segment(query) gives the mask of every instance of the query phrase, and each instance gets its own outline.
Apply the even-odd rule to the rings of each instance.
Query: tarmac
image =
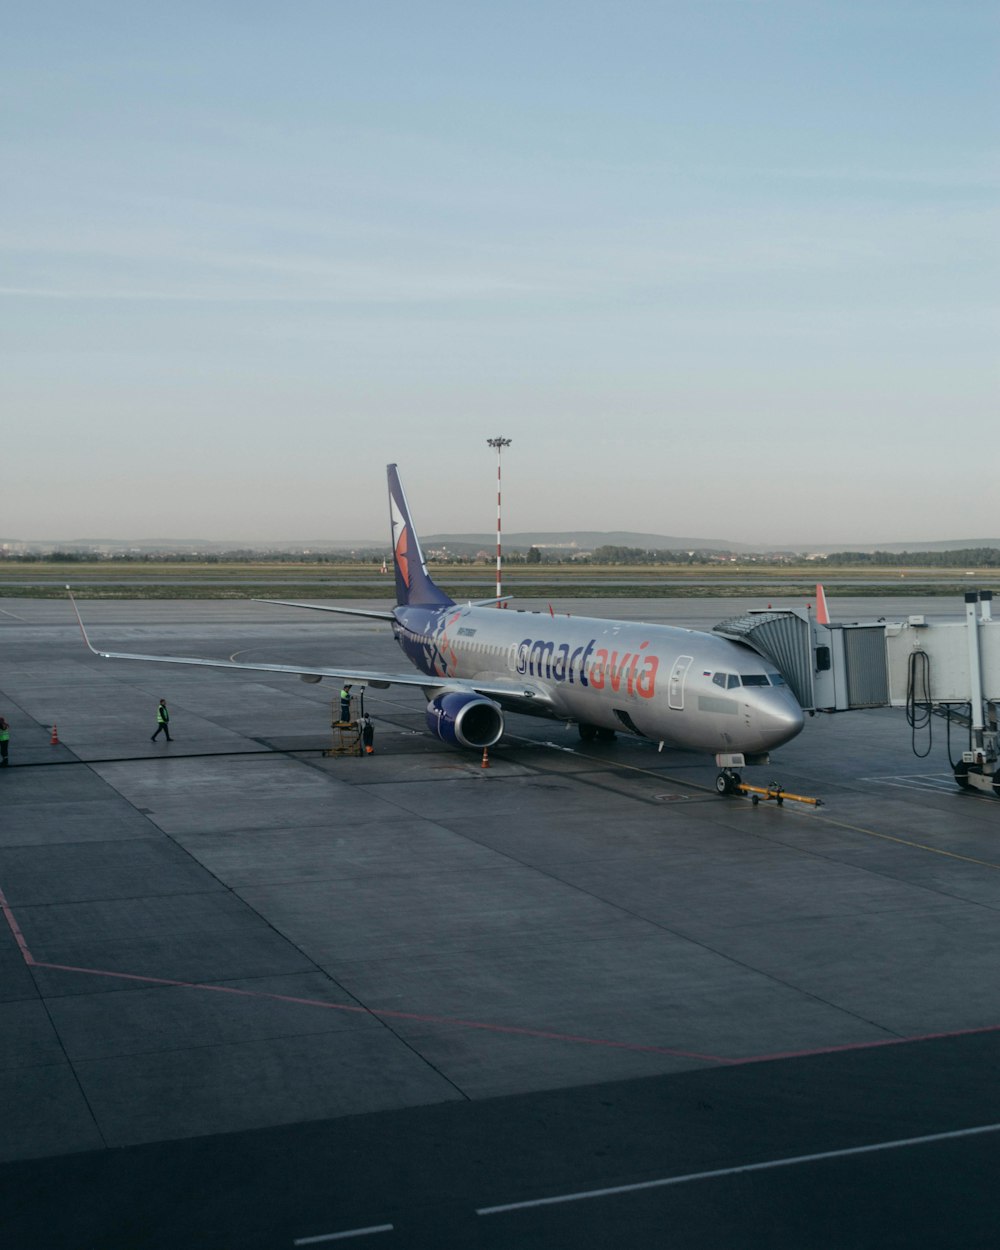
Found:
[[[822,807],[717,796],[713,761],[630,738],[584,745],[567,726],[513,715],[488,765],[427,735],[419,690],[369,690],[365,705],[376,721],[375,755],[327,757],[335,682],[97,659],[85,648],[67,603],[8,597],[0,610],[0,712],[11,724],[11,766],[0,772],[0,1238],[5,1250],[159,1247],[289,1247],[365,1239],[372,1247],[687,1247],[995,1245],[1000,1154],[1000,800],[954,787],[942,723],[914,740],[901,712],[882,710],[816,717],[751,780],[822,800]],[[385,625],[245,601],[82,602],[95,646],[156,653],[403,670],[406,664]],[[706,627],[749,606],[744,600],[566,600],[554,610]],[[962,614],[957,599],[830,602],[836,619]],[[168,700],[173,740],[150,742],[159,697]]]

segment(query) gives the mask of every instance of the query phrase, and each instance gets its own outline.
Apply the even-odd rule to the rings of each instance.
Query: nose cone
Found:
[[[770,688],[758,706],[756,720],[762,740],[762,749],[768,749],[779,746],[789,741],[800,733],[804,726],[804,714],[802,709],[788,690],[781,688]]]

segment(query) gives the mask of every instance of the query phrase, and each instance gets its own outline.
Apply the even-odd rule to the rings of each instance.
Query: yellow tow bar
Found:
[[[734,788],[740,792],[751,795],[751,802],[756,806],[762,796],[766,801],[773,800],[781,807],[786,799],[811,805],[818,807],[823,805],[821,799],[812,797],[804,796],[784,791],[776,781],[765,787],[759,787],[740,782]]]

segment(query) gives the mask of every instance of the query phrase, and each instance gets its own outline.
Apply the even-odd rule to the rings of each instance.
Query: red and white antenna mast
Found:
[[[496,568],[496,594],[498,601],[501,596],[501,491],[501,456],[503,448],[511,446],[512,439],[501,437],[487,439],[488,446],[496,449],[497,455],[497,545]]]

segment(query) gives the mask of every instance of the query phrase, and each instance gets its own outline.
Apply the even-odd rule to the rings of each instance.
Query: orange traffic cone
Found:
[[[57,729],[57,725],[54,723],[52,727],[51,739],[50,740],[50,745],[59,745],[60,741],[58,737]]]
[[[490,767],[488,756],[488,749],[484,748],[482,757],[481,768],[486,769]]]

